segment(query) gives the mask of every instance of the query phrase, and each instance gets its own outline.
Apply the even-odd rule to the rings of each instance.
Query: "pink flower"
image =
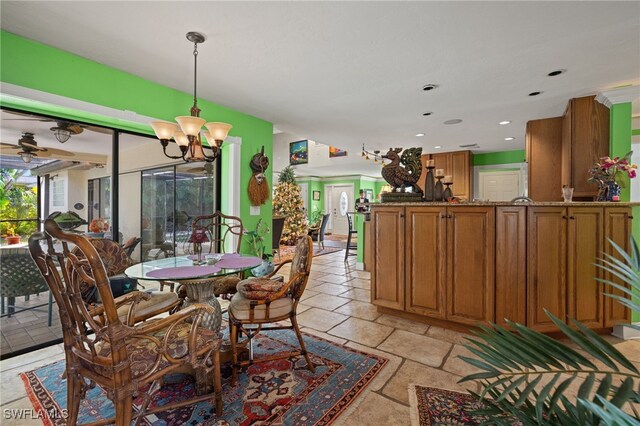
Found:
[[[634,178],[636,177],[636,173],[635,169],[632,169],[628,171],[629,178]]]

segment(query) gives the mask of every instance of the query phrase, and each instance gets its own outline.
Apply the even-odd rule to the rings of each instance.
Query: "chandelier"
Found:
[[[368,151],[365,149],[365,145],[363,144],[362,149],[362,153],[361,155],[366,159],[364,160],[369,160],[373,157],[374,163],[381,163],[382,166],[384,166],[383,157],[380,150]]]
[[[175,118],[178,124],[161,121],[155,121],[150,124],[161,143],[165,157],[173,159],[181,159],[187,162],[200,162],[204,161],[210,163],[214,161],[220,156],[222,144],[232,126],[226,123],[218,122],[208,122],[199,116],[201,110],[197,107],[197,66],[198,44],[205,41],[205,36],[197,32],[188,32],[185,37],[194,44],[193,54],[194,58],[194,84],[193,105],[190,110],[190,116],[179,116]],[[169,155],[166,149],[172,137],[180,149],[181,155],[177,156]],[[207,140],[208,146],[202,145],[203,137]],[[210,150],[211,155],[205,154],[205,149]],[[207,130],[202,130],[203,124]]]

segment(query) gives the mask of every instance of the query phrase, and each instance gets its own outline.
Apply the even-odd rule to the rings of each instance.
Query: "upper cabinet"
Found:
[[[589,168],[600,158],[608,155],[609,151],[610,113],[608,108],[595,100],[594,96],[583,97],[571,99],[562,118],[562,184],[574,188],[574,198],[590,199],[597,195],[597,185],[587,182]]]
[[[444,169],[446,175],[452,176],[453,184],[450,186],[454,196],[464,198],[470,201],[473,197],[472,172],[472,160],[471,151],[463,151],[449,152],[434,154],[425,154],[421,157],[423,168],[421,176],[418,185],[423,191],[426,175],[426,161],[430,159],[434,160],[435,169]]]
[[[562,193],[561,173],[562,165],[562,117],[552,118],[528,121],[526,129],[526,151],[528,166],[528,196],[535,201],[562,201]]]
[[[563,185],[574,187],[573,200],[592,201],[597,194],[597,186],[587,182],[589,169],[600,157],[607,156],[609,151],[609,109],[596,101],[594,96],[571,99],[563,116],[539,120],[532,120],[527,123],[526,144],[527,159],[529,171],[529,197],[536,201],[562,201],[561,189]]]

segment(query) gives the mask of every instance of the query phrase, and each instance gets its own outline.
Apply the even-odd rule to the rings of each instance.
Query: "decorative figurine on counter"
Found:
[[[400,157],[401,148],[390,149],[382,158],[391,160],[391,163],[385,165],[382,169],[382,177],[392,186],[392,192],[382,194],[381,202],[418,202],[422,201],[422,191],[417,184],[422,171],[421,157],[422,151],[421,147],[405,149]],[[413,192],[405,192],[407,187],[411,187]]]
[[[424,198],[425,201],[430,202],[434,201],[434,194],[435,182],[433,172],[435,168],[435,160],[429,159],[426,166],[427,172],[425,181]]]
[[[249,183],[248,190],[250,201],[253,206],[259,206],[265,203],[269,197],[269,186],[264,174],[269,165],[269,161],[268,157],[264,155],[264,146],[262,146],[261,152],[254,155],[249,163],[253,173]]]

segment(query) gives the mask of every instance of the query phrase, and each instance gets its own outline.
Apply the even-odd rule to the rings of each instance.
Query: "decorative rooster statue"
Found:
[[[413,193],[422,194],[422,190],[416,185],[419,179],[422,171],[421,159],[422,147],[406,149],[401,156],[399,154],[402,150],[402,148],[389,149],[386,155],[381,156],[391,161],[391,163],[385,165],[382,169],[382,176],[393,188],[393,192],[405,192],[406,187],[413,187]]]

